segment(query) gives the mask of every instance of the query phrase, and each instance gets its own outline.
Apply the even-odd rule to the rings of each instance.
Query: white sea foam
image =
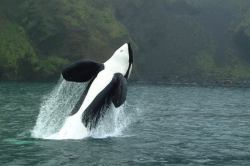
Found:
[[[86,127],[85,127],[81,121],[81,117],[71,116],[67,118],[66,118],[65,122],[63,126],[60,130],[60,131],[56,133],[51,135],[51,136],[46,137],[46,139],[54,139],[58,140],[67,139],[82,139],[88,136],[88,132]]]

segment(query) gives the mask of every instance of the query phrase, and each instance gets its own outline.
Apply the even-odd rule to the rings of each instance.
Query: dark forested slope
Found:
[[[24,80],[28,78],[34,80],[56,79],[59,74],[62,66],[70,62],[83,58],[93,59],[101,61],[109,57],[113,50],[125,41],[130,39],[125,27],[117,21],[109,4],[97,2],[89,0],[27,0],[6,0],[0,2],[1,9],[0,18],[0,79],[5,80]],[[25,68],[29,68],[29,72],[25,73],[23,69],[23,58],[26,62]]]
[[[132,42],[135,49],[135,80],[150,81],[154,80],[170,82],[201,82],[250,81],[250,2],[243,0],[219,0],[215,1],[205,0],[159,0],[155,1],[145,0],[71,0],[1,0],[0,5],[0,80],[41,80],[56,79],[64,65],[81,58],[93,59],[102,61],[109,57],[114,49],[126,41]]]

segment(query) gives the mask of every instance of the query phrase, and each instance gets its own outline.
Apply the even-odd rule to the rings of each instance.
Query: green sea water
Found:
[[[131,120],[116,134],[99,133],[81,140],[48,140],[40,138],[33,138],[32,133],[37,122],[38,115],[47,103],[43,101],[49,100],[53,97],[58,98],[61,94],[65,98],[74,94],[67,92],[62,94],[50,93],[59,85],[51,83],[0,83],[0,165],[7,166],[31,165],[36,166],[48,166],[63,165],[67,166],[76,165],[176,165],[233,165],[237,166],[246,165],[250,165],[250,88],[202,87],[150,85],[133,84],[129,85],[129,89],[126,106],[120,120]],[[65,111],[61,107],[59,111]],[[114,121],[110,120],[111,126]],[[60,116],[58,112],[53,113]]]

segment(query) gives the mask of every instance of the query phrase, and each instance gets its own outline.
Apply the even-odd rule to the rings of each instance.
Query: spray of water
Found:
[[[116,108],[112,105],[111,109],[110,107],[109,109],[104,116],[99,122],[98,126],[94,129],[89,132],[89,136],[93,137],[94,138],[100,138],[113,137],[120,136],[122,135],[122,131],[130,124],[132,119],[131,118],[128,114],[125,114],[125,105],[122,106],[118,108]]]
[[[35,126],[32,132],[32,136],[36,138],[51,139],[81,139],[85,137],[102,138],[120,136],[122,135],[122,131],[131,123],[131,116],[125,112],[125,106],[117,108],[111,106],[104,116],[99,122],[96,128],[90,131],[86,129],[80,121],[76,121],[68,117],[84,90],[87,84],[67,82],[61,78],[58,83],[54,89],[50,94],[45,97],[40,107],[40,112]],[[79,132],[79,134],[73,134],[69,135],[65,134],[64,128],[70,128],[70,132]],[[66,127],[68,123],[70,126]],[[85,131],[87,133],[81,133]]]
[[[50,94],[44,96],[43,101],[41,104],[40,108],[40,112],[37,119],[36,124],[32,131],[32,136],[36,138],[46,138],[53,134],[54,133],[58,132],[62,126],[66,118],[74,107],[84,90],[84,89],[86,85],[87,84],[67,82],[61,78],[60,79],[55,87]]]

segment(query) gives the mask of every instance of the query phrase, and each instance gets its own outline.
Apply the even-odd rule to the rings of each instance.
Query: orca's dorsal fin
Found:
[[[62,71],[62,75],[65,80],[75,82],[84,82],[88,81],[92,78],[96,76],[100,71],[104,69],[104,65],[102,64],[97,63],[92,61],[85,61],[81,60],[83,61],[79,61],[67,67]]]
[[[112,101],[114,105],[116,108],[120,106],[125,102],[127,94],[127,81],[125,77],[120,73],[116,73],[114,76],[114,85],[112,95]]]

